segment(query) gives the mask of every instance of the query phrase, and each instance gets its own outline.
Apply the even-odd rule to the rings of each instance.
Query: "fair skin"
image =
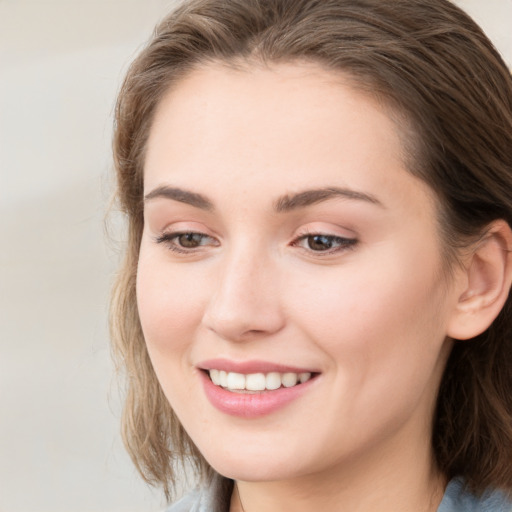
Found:
[[[436,218],[436,201],[429,188],[406,170],[398,128],[379,104],[355,90],[344,77],[312,64],[253,66],[238,71],[221,64],[209,64],[190,73],[169,92],[159,105],[148,142],[144,174],[145,220],[138,270],[137,290],[140,318],[152,363],[166,396],[192,440],[217,472],[236,480],[245,511],[436,511],[446,483],[433,464],[430,439],[435,397],[451,345],[447,339],[457,324],[460,300],[468,286],[468,274],[457,267],[447,280]],[[227,366],[254,362],[303,369],[312,377],[291,400],[258,414],[219,407],[204,391],[212,361],[221,358]],[[230,511],[241,510],[238,496],[234,493]],[[227,394],[240,397],[240,390],[221,391],[221,403]],[[272,392],[244,391],[244,397]]]

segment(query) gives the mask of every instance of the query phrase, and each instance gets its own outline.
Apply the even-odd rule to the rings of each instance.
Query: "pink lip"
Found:
[[[302,373],[306,372],[315,373],[319,373],[316,370],[307,368],[302,368],[284,365],[258,360],[254,360],[239,362],[219,358],[205,361],[198,364],[197,367],[203,370],[216,369],[228,372],[233,372],[245,374],[256,373],[268,373],[273,372],[284,373],[288,372],[295,373]]]
[[[244,418],[255,418],[270,414],[281,409],[304,394],[317,379],[315,376],[306,382],[289,388],[283,387],[276,390],[250,393],[240,393],[229,391],[212,383],[206,371],[199,371],[200,376],[206,396],[212,405],[223,413]],[[204,361],[199,367],[204,370],[212,368],[241,373],[268,373],[272,371],[300,373],[309,371],[307,370],[257,361],[242,363],[236,363],[225,360]]]

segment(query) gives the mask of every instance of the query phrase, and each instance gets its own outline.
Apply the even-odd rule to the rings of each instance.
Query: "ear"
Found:
[[[503,307],[508,297],[512,281],[512,232],[510,227],[504,220],[497,220],[489,225],[485,235],[471,250],[464,266],[463,290],[459,295],[453,314],[449,322],[447,335],[454,339],[464,340],[472,338],[484,332],[493,322]]]

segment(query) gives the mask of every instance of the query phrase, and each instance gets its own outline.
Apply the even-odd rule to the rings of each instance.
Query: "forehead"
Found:
[[[287,192],[286,188],[298,190],[323,186],[351,187],[373,195],[381,190],[402,188],[419,187],[426,190],[426,186],[407,172],[401,134],[388,110],[367,94],[357,90],[354,80],[338,72],[332,72],[315,63],[264,65],[236,69],[225,64],[213,63],[194,70],[171,88],[159,104],[149,137],[145,167],[145,192],[166,184],[184,187],[207,185],[211,193],[240,183],[245,184],[245,190],[256,190],[272,198]]]
[[[256,128],[267,125],[291,128],[317,124],[335,116],[343,109],[345,116],[349,114],[359,117],[369,114],[388,124],[392,132],[397,131],[397,125],[391,127],[393,111],[385,105],[379,103],[358,85],[356,79],[347,74],[328,70],[319,64],[310,62],[281,64],[258,64],[235,67],[225,63],[210,63],[196,68],[172,85],[159,103],[152,127],[150,136],[164,123],[171,129],[172,118],[179,118],[180,128],[209,129],[207,121],[239,122]],[[286,132],[282,132],[280,136],[285,137]]]

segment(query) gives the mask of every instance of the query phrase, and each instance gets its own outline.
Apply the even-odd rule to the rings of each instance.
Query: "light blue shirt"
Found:
[[[446,489],[445,494],[437,512],[512,512],[512,502],[502,491],[486,491],[481,497],[476,497],[465,489],[463,479],[457,478],[451,481]]]
[[[502,491],[486,491],[482,496],[477,497],[470,493],[464,486],[462,478],[456,478],[449,483],[437,512],[512,512],[512,502]],[[186,496],[173,505],[167,508],[165,512],[227,512],[219,505],[218,494],[218,487],[214,486],[200,490],[196,490]]]

